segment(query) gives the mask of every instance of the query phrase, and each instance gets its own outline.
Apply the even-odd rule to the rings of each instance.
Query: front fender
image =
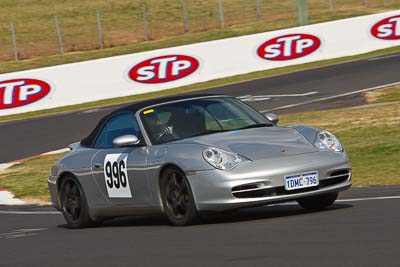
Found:
[[[211,169],[215,169],[210,165],[203,159],[202,152],[206,146],[198,144],[168,144],[160,146],[156,146],[149,148],[148,157],[148,165],[159,165],[172,164],[177,166],[185,172],[192,171],[213,170]]]
[[[296,130],[301,134],[313,145],[318,132],[322,130],[321,129],[309,126],[303,125],[296,125],[292,126],[288,126],[286,127],[294,129]]]

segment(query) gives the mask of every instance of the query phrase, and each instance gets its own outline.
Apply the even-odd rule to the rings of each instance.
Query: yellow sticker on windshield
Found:
[[[147,114],[155,112],[154,111],[154,109],[148,109],[150,110],[146,110],[142,113],[146,115]]]

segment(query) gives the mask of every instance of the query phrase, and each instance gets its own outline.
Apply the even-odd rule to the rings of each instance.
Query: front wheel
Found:
[[[60,192],[60,196],[62,211],[64,217],[66,221],[71,228],[80,228],[87,227],[93,225],[93,221],[90,219],[85,195],[83,190],[78,181],[72,176],[67,176],[62,182]]]
[[[171,167],[164,171],[161,178],[160,185],[161,194],[163,205],[164,210],[166,215],[171,223],[176,226],[181,226],[190,225],[194,224],[198,222],[198,213],[195,204],[192,192],[189,184],[185,175],[182,171],[177,168]]]
[[[302,198],[297,200],[300,206],[301,206],[306,209],[313,210],[321,210],[327,207],[332,205],[336,200],[338,196],[338,195],[337,191],[333,193],[329,193],[313,196]]]

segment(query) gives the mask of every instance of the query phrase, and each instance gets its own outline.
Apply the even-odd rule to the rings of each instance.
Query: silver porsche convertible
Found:
[[[86,227],[111,217],[131,215],[164,214],[173,225],[187,225],[197,223],[202,214],[277,203],[296,200],[305,209],[318,210],[330,206],[336,201],[339,192],[351,186],[351,168],[348,157],[338,139],[330,132],[307,126],[277,126],[278,117],[273,114],[263,115],[238,99],[224,95],[185,95],[138,102],[115,111],[103,118],[89,135],[79,143],[70,145],[71,152],[53,165],[48,183],[53,205],[62,212],[68,224],[73,228]]]

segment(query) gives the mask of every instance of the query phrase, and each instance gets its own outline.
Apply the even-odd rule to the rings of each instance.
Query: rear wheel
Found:
[[[93,223],[89,216],[88,207],[85,195],[83,190],[78,181],[72,176],[67,176],[62,182],[60,192],[60,196],[62,211],[64,217],[66,221],[71,228],[81,228],[91,226]]]
[[[162,200],[165,213],[171,223],[176,226],[181,226],[194,224],[198,222],[198,213],[195,204],[192,192],[190,186],[184,173],[179,169],[174,167],[170,167],[164,171],[161,178],[160,187]]]
[[[337,191],[333,193],[329,193],[308,197],[299,199],[296,201],[300,204],[299,205],[306,209],[313,210],[321,210],[327,207],[332,205],[336,200],[338,196],[338,195]]]

